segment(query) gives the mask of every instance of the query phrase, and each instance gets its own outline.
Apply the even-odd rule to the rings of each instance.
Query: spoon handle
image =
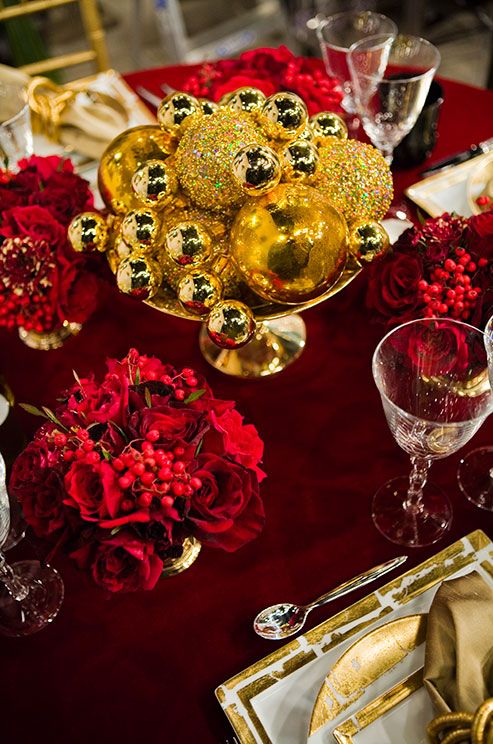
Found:
[[[377,579],[386,573],[401,565],[407,560],[407,556],[400,556],[389,561],[372,568],[364,572],[324,594],[303,608],[309,611],[345,595],[356,589],[365,585]]]

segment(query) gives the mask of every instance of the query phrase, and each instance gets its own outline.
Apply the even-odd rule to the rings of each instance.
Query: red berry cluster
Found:
[[[481,287],[473,285],[477,269],[486,266],[488,262],[486,258],[480,258],[476,263],[463,247],[457,247],[454,251],[454,258],[448,257],[443,264],[443,268],[437,267],[430,273],[431,283],[422,278],[418,283],[420,298],[426,307],[425,312],[425,317],[438,317],[449,316],[457,319],[466,320],[470,318],[481,292]]]
[[[493,200],[487,195],[480,195],[476,200],[477,205],[481,207],[481,208],[485,210],[490,209],[493,203]]]

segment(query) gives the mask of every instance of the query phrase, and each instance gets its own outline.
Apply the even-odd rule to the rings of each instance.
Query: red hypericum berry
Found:
[[[462,274],[465,270],[465,269],[464,265],[460,264],[459,263],[456,267],[455,272],[459,274]]]
[[[64,446],[67,442],[67,438],[65,434],[58,432],[54,435],[54,441],[55,445],[60,446]]]
[[[122,455],[122,459],[126,467],[131,467],[134,463],[135,459],[133,454],[129,452],[127,452]]]
[[[182,401],[185,399],[186,395],[185,391],[182,389],[177,389],[174,391],[174,395],[177,400]]]
[[[427,293],[426,292],[423,296],[423,300],[427,305],[431,300],[431,295]]]
[[[440,291],[440,288],[438,284],[434,283],[429,287],[429,294],[433,296],[437,295]]]
[[[112,462],[113,467],[117,472],[121,472],[125,467],[124,461],[121,458],[117,457]]]
[[[89,434],[87,430],[80,428],[79,428],[77,432],[78,437],[83,441],[89,439]]]
[[[173,506],[174,500],[172,497],[168,496],[163,496],[161,499],[161,503],[164,508],[169,508]]]
[[[461,247],[457,247],[455,250],[456,255],[459,256],[459,257],[464,255],[466,251],[465,250],[465,249]]]
[[[156,460],[152,457],[146,457],[144,460],[144,464],[149,468],[154,468],[156,465]]]
[[[185,497],[189,497],[193,494],[193,490],[191,486],[189,485],[185,485],[183,494]]]
[[[127,512],[131,511],[134,507],[134,503],[132,500],[128,499],[124,499],[121,504],[122,511]]]
[[[184,368],[182,371],[182,375],[186,377],[193,377],[195,374],[194,370],[190,368]]]
[[[180,446],[178,446],[174,448],[173,453],[176,457],[180,457],[184,455],[185,453],[185,448]]]
[[[170,490],[170,485],[167,481],[166,483],[157,483],[155,486],[156,490],[157,490],[162,493],[166,493]]]
[[[153,494],[149,492],[144,492],[139,495],[138,500],[139,505],[145,508],[149,507],[151,505],[153,498]]]
[[[145,441],[142,444],[142,451],[144,455],[150,456],[154,454],[154,448],[151,442]]]
[[[138,476],[142,475],[145,471],[145,464],[140,461],[135,463],[134,463],[131,468],[132,472],[136,475]]]
[[[168,375],[163,375],[160,379],[161,382],[168,385],[172,384],[172,378]]]
[[[171,488],[172,491],[175,496],[182,496],[184,493],[185,487],[183,483],[176,481],[172,483]]]
[[[202,482],[199,477],[193,476],[190,480],[190,486],[195,490],[199,490],[202,486]]]
[[[170,467],[162,467],[158,472],[158,477],[163,481],[168,481],[172,480],[173,476],[173,475],[172,471]]]
[[[472,289],[467,292],[467,298],[472,301],[474,301],[477,299],[478,295],[477,291],[474,289]]]
[[[75,457],[78,459],[82,459],[85,455],[86,454],[83,449],[79,448],[78,447],[75,451]]]
[[[455,308],[460,314],[464,309],[464,303],[461,301],[457,301],[455,304]]]
[[[198,382],[196,378],[194,377],[189,377],[185,379],[185,384],[190,387],[196,387],[198,384]]]
[[[432,317],[434,316],[434,312],[429,306],[425,311],[425,317]]]
[[[456,297],[456,293],[454,289],[448,289],[446,295],[449,299],[453,299]]]
[[[454,260],[449,258],[447,258],[444,263],[444,268],[448,271],[452,272],[451,271],[455,270],[456,266],[456,264]]]
[[[69,462],[73,461],[75,458],[75,453],[71,450],[67,450],[63,453],[63,457],[64,461]]]
[[[155,475],[153,472],[147,471],[141,475],[140,479],[143,485],[147,486],[151,486],[155,479]]]
[[[154,452],[154,458],[156,462],[157,465],[161,467],[162,466],[170,463],[170,459],[169,459],[164,451],[165,450],[158,450]]]
[[[445,314],[448,310],[448,308],[446,304],[445,303],[441,303],[440,305],[439,303],[438,309],[440,313]]]
[[[87,452],[89,452],[94,449],[94,442],[90,439],[85,441],[84,442],[82,445],[82,449]]]
[[[126,489],[130,487],[133,481],[127,473],[126,475],[122,476],[117,480],[119,484],[122,489]]]
[[[481,195],[476,199],[476,203],[480,206],[484,206],[490,203],[491,200],[489,196],[485,195]]]
[[[424,291],[428,288],[428,283],[426,280],[422,279],[418,281],[418,288],[419,290]]]
[[[478,266],[482,268],[488,265],[488,261],[485,257],[481,257],[478,261]]]
[[[151,442],[155,442],[159,439],[160,435],[159,431],[155,429],[151,430],[146,433],[146,440]]]
[[[88,463],[93,464],[97,464],[100,460],[101,459],[99,453],[95,451],[91,451],[86,454],[85,461]]]
[[[172,468],[174,473],[181,474],[185,472],[185,467],[186,469],[185,463],[179,460],[174,462]]]
[[[473,261],[471,261],[467,264],[466,269],[467,271],[471,273],[475,272],[477,268],[477,266],[475,262]]]

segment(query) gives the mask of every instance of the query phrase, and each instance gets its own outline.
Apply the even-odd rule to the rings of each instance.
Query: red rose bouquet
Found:
[[[319,60],[297,57],[284,45],[277,48],[262,48],[242,53],[238,59],[228,59],[204,64],[199,71],[190,77],[183,86],[183,90],[195,96],[208,98],[216,102],[224,95],[241,87],[248,86],[258,88],[267,96],[280,91],[290,91],[302,97],[306,104],[310,115],[323,111],[341,112],[342,93],[336,81],[327,75]]]
[[[83,323],[94,310],[97,300],[97,278],[89,266],[89,259],[84,255],[75,253],[67,239],[67,228],[73,217],[81,211],[93,209],[93,199],[88,182],[76,174],[70,161],[57,156],[45,157],[32,156],[19,162],[20,172],[0,171],[0,325],[10,329],[19,328],[40,333],[53,331],[66,322]]]
[[[493,211],[468,218],[445,214],[438,218],[426,220],[420,227],[411,228],[402,234],[390,252],[370,267],[367,293],[367,306],[388,325],[396,325],[419,317],[451,317],[482,327],[491,315],[493,295]]]
[[[113,592],[153,588],[161,573],[164,559],[180,557],[185,539],[194,536],[204,545],[234,551],[255,537],[263,527],[264,509],[259,494],[259,483],[265,475],[259,467],[264,447],[254,426],[244,423],[233,402],[215,398],[206,382],[189,367],[179,371],[153,357],[142,356],[132,349],[123,360],[108,359],[106,373],[101,383],[92,376],[79,380],[66,392],[57,410],[25,408],[48,419],[14,463],[10,481],[10,492],[21,502],[26,520],[38,535],[63,543],[71,556],[80,566],[88,569],[96,583]]]

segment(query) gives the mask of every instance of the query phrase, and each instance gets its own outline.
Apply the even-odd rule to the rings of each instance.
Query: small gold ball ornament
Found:
[[[226,104],[229,109],[236,112],[247,112],[249,113],[260,110],[266,101],[266,97],[264,93],[258,89],[253,87],[243,87],[235,91],[228,99]]]
[[[255,331],[256,326],[254,316],[252,312],[248,306],[240,301],[228,299],[219,302],[215,304],[208,317],[206,323],[207,331],[209,336],[214,343],[221,348],[228,349],[236,349],[245,345],[252,337]]]
[[[198,100],[200,104],[203,115],[210,115],[216,112],[218,108],[218,104],[208,99],[204,98],[199,98]]]
[[[167,253],[174,262],[180,266],[197,266],[208,260],[212,254],[212,240],[210,235],[204,227],[199,223],[191,221],[184,221],[173,226],[167,233],[165,239],[165,249]]]
[[[105,219],[99,213],[93,212],[84,212],[75,216],[68,227],[68,237],[73,248],[76,252],[89,251],[99,251],[103,252],[106,250],[108,238],[108,230]]]
[[[160,160],[151,160],[139,168],[132,176],[132,187],[134,192],[141,203],[147,206],[151,206],[158,209],[162,208],[171,202],[178,188],[178,183],[176,175],[170,164]]]
[[[283,175],[286,180],[293,181],[303,182],[311,178],[315,173],[317,168],[319,157],[317,148],[312,143],[305,139],[298,139],[289,145],[283,152]]]
[[[178,286],[177,295],[180,302],[184,309],[195,315],[204,315],[208,314],[213,306],[220,300],[222,291],[222,286],[219,279],[215,274],[199,269],[191,269],[180,281]]]
[[[233,174],[245,193],[252,196],[259,196],[272,190],[279,183],[282,173],[281,163],[276,153],[270,147],[259,145],[247,145],[239,150],[233,160]]]
[[[154,296],[158,290],[162,282],[162,273],[160,267],[150,256],[136,252],[138,253],[133,253],[119,264],[116,277],[118,286],[121,291],[134,297],[141,300],[146,300]]]
[[[177,135],[183,122],[190,116],[194,114],[202,114],[202,108],[200,103],[196,98],[186,93],[180,92],[176,92],[171,94],[161,101],[157,111],[157,118],[161,128],[175,135]]]
[[[272,139],[277,142],[288,142],[297,139],[300,134],[304,130],[308,120],[308,114],[306,106],[303,100],[295,94],[287,92],[279,92],[267,98],[261,110],[261,120],[268,135]]]
[[[329,112],[320,112],[309,118],[309,124],[315,140],[316,144],[323,144],[327,137],[334,137],[341,140],[348,139],[348,129],[343,119],[335,113]]]
[[[383,255],[389,249],[390,241],[388,234],[381,224],[375,221],[369,221],[360,220],[353,222],[350,226],[348,236],[348,244],[350,253],[355,257],[360,264],[368,264],[378,257]]]
[[[160,222],[155,212],[150,209],[144,208],[133,210],[126,215],[122,223],[121,230],[121,234],[126,243],[131,246],[153,246],[156,242],[160,229]]]

